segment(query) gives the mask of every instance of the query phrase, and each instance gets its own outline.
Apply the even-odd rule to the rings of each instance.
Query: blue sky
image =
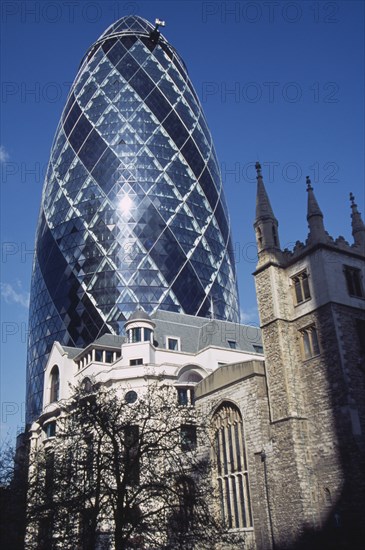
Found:
[[[364,214],[364,2],[298,2],[140,1],[54,1],[3,1],[1,8],[2,39],[1,134],[1,318],[2,340],[1,365],[2,432],[14,434],[24,421],[25,367],[29,292],[35,231],[44,175],[55,130],[80,61],[86,50],[113,21],[132,12],[153,21],[157,16],[167,22],[163,33],[182,56],[204,108],[219,157],[232,224],[243,321],[258,324],[253,274],[256,260],[252,225],[255,211],[255,182],[253,164],[258,159],[262,162],[264,178],[279,225],[281,244],[290,248],[297,240],[305,240],[307,233],[305,175],[310,176],[325,217],[326,230],[334,237],[342,235],[351,242],[349,191],[354,193],[360,211]]]

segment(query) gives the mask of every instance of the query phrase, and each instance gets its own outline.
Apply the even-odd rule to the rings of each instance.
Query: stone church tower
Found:
[[[287,548],[300,539],[305,544],[306,537],[319,531],[327,542],[332,540],[346,548],[356,548],[357,541],[364,540],[359,531],[364,507],[365,377],[365,227],[351,193],[353,245],[348,244],[342,236],[334,240],[325,230],[322,212],[317,202],[309,177],[307,181],[308,202],[307,213],[309,232],[305,243],[297,242],[293,251],[281,250],[278,227],[263,181],[261,166],[257,163],[257,198],[255,227],[258,249],[258,262],[255,279],[265,357],[270,421],[270,439],[262,458],[266,465],[274,545],[279,548]]]

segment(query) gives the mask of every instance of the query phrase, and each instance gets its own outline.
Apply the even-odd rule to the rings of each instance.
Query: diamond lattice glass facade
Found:
[[[215,318],[234,321],[239,319],[235,269],[228,216],[216,154],[202,109],[183,62],[172,46],[143,18],[128,16],[113,24],[87,52],[72,87],[55,136],[44,186],[36,239],[36,250],[31,291],[30,334],[28,347],[27,400],[28,419],[34,418],[41,406],[44,364],[54,340],[70,346],[84,346],[105,332],[120,333],[126,320],[139,305],[151,314],[156,308],[208,317],[213,304]]]

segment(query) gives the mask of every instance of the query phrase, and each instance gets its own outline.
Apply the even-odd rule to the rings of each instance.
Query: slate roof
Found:
[[[166,348],[166,336],[180,338],[181,352],[196,353],[209,346],[214,346],[229,349],[233,347],[228,342],[235,342],[235,349],[252,353],[258,353],[257,345],[262,347],[261,332],[258,327],[213,319],[209,319],[185,314],[159,310],[150,317],[156,324],[154,332],[154,343],[156,347]],[[93,342],[96,345],[120,349],[121,345],[126,342],[126,337],[122,335],[105,334]],[[82,349],[62,346],[71,359],[82,353]]]
[[[104,334],[99,338],[94,341],[94,344],[100,345],[102,346],[120,348],[121,345],[126,342],[126,337],[122,335],[108,334]]]
[[[165,347],[165,340],[166,336],[176,337],[180,338],[181,347],[181,351],[186,352],[196,353],[210,345],[226,348],[230,348],[229,341],[236,342],[236,349],[254,353],[258,351],[253,346],[262,346],[261,333],[260,329],[257,327],[224,321],[193,316],[189,315],[159,310],[150,317],[155,321],[156,325],[154,333],[154,338],[159,347]]]
[[[82,353],[82,348],[79,348],[67,346],[62,346],[61,344],[62,349],[67,353],[69,358],[72,359],[77,356],[81,351]]]

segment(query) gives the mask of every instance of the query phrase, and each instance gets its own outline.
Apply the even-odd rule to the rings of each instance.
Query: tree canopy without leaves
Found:
[[[138,399],[132,402],[121,393],[92,384],[76,387],[74,397],[60,409],[55,435],[31,452],[28,503],[28,548],[47,549],[104,548],[127,549],[160,548],[169,549],[212,548],[213,542],[221,538],[224,529],[213,512],[215,505],[211,482],[208,435],[205,423],[193,407],[178,407],[175,389],[159,381],[146,381],[145,387],[140,389]]]
[[[0,547],[4,550],[22,550],[24,546],[25,520],[26,495],[27,485],[27,466],[26,462],[27,450],[26,439],[25,434],[21,434],[25,437],[18,436],[17,441],[17,451],[13,446],[9,437],[1,441],[0,450]]]

